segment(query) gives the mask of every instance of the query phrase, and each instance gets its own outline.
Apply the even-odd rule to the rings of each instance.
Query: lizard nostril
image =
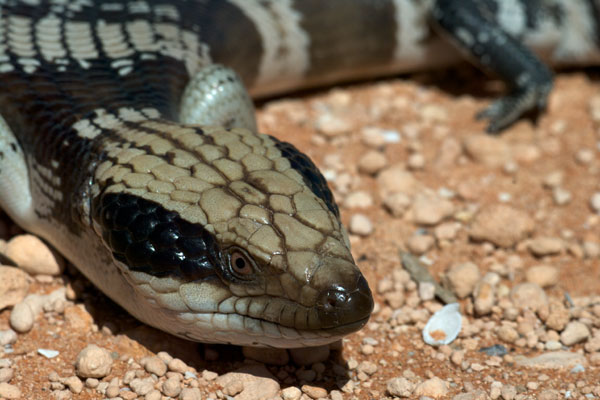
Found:
[[[373,308],[373,300],[368,286],[364,277],[360,276],[357,280],[356,284],[351,287],[344,287],[337,285],[330,286],[327,290],[323,291],[320,298],[320,309],[319,318],[323,327],[332,328],[354,323],[368,318]]]

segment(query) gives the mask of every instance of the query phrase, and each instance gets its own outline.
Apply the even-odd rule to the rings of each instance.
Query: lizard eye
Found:
[[[254,273],[253,265],[249,258],[245,253],[238,249],[232,249],[229,256],[229,266],[232,273],[236,276],[243,279],[248,277]]]

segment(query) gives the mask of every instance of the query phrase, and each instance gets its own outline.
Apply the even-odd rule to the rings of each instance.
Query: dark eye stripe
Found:
[[[105,243],[111,248],[114,258],[128,265],[131,270],[144,272],[157,277],[174,276],[190,280],[198,280],[216,274],[215,266],[219,265],[222,257],[215,238],[199,224],[192,224],[180,218],[176,213],[167,210],[157,203],[126,193],[110,193],[97,198],[93,205],[93,217],[101,226]]]

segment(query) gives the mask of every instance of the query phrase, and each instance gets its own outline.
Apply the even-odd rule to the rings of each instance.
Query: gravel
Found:
[[[27,279],[20,299],[7,304],[0,326],[0,397],[11,397],[11,390],[21,398],[161,399],[168,393],[178,399],[253,399],[257,398],[354,400],[394,398],[509,399],[596,398],[600,396],[600,294],[598,290],[597,263],[600,258],[600,195],[598,183],[599,159],[596,149],[600,136],[591,120],[600,121],[600,110],[599,84],[580,75],[559,77],[559,84],[537,126],[522,120],[504,135],[492,137],[479,133],[483,126],[470,118],[487,100],[455,96],[404,80],[309,95],[307,99],[269,102],[264,111],[274,114],[262,121],[261,131],[275,134],[308,152],[325,171],[340,206],[341,220],[351,228],[353,216],[360,215],[369,222],[350,229],[353,254],[375,294],[375,312],[366,327],[335,345],[292,351],[249,350],[228,346],[197,345],[162,333],[142,325],[110,304],[71,268],[61,271],[60,258],[25,277],[21,268],[9,268]],[[451,344],[432,347],[424,342],[420,334],[430,317],[443,306],[436,284],[459,299],[461,331]],[[398,249],[415,253],[432,281],[407,273],[398,256]],[[98,347],[102,357],[83,362],[89,370],[106,369],[92,378],[81,372],[77,355],[88,343]],[[8,220],[0,219],[0,231],[5,239],[18,243],[19,232]],[[20,331],[8,329],[22,312],[29,318]],[[36,349],[53,349],[59,354],[51,360],[39,355]],[[32,244],[52,253],[42,241],[28,239]],[[0,251],[6,252],[7,242],[0,240]],[[62,288],[63,296],[48,295]],[[506,354],[488,350],[505,348]]]

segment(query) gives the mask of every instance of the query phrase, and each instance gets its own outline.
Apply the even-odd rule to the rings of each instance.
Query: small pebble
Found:
[[[170,371],[177,372],[183,374],[187,369],[188,371],[188,366],[181,360],[177,358],[174,358],[168,362],[167,366]]]
[[[552,266],[548,265],[536,265],[527,269],[526,274],[526,280],[529,282],[534,283],[538,285],[543,288],[551,287],[559,283],[559,273],[558,269]]]
[[[1,383],[0,384],[0,398],[8,399],[10,400],[15,399],[19,399],[21,396],[21,392],[19,388],[16,386],[3,382]]]
[[[354,214],[350,220],[349,229],[351,233],[362,236],[368,236],[373,232],[374,228],[372,223],[370,219],[366,215],[362,214]]]
[[[586,165],[593,161],[595,152],[591,149],[585,148],[586,149],[581,149],[576,152],[575,157],[576,161],[581,164]]]
[[[212,371],[204,370],[201,375],[203,379],[208,380],[206,381],[211,381],[215,380],[218,376],[218,374],[217,373]]]
[[[386,386],[387,392],[392,396],[407,398],[412,396],[412,394],[415,388],[415,384],[407,379],[403,377],[397,377],[399,378],[394,378],[387,381]]]
[[[365,355],[370,355],[374,353],[374,348],[373,346],[369,344],[366,344],[361,346],[361,353]]]
[[[447,222],[436,226],[434,230],[434,234],[437,240],[454,240],[461,228],[461,224],[456,222]]]
[[[199,388],[183,388],[179,395],[179,400],[201,400],[202,398],[201,393]]]
[[[564,249],[564,243],[560,238],[544,237],[533,238],[529,243],[529,250],[536,256],[544,256],[556,254],[560,253]]]
[[[10,316],[10,324],[12,328],[17,332],[22,333],[29,332],[32,328],[34,324],[35,320],[35,315],[31,308],[29,304],[23,301],[15,305],[12,310]]]
[[[332,390],[330,393],[331,400],[344,400],[344,398],[341,392],[336,390]]]
[[[408,240],[406,244],[409,251],[414,254],[420,255],[425,253],[431,249],[435,245],[435,240],[433,236],[429,235],[412,235]]]
[[[159,377],[163,376],[167,371],[167,366],[163,360],[156,356],[152,356],[150,357],[146,357],[141,360],[140,363],[144,368],[147,372],[155,375]]]
[[[292,386],[291,386],[282,390],[282,396],[283,400],[299,400],[302,394],[302,392],[299,388]]]
[[[504,325],[499,328],[497,333],[499,338],[504,341],[510,343],[515,343],[518,338],[519,340],[519,333],[513,328],[510,326]]]
[[[490,314],[492,309],[496,302],[496,294],[495,285],[483,280],[476,285],[473,295],[475,312],[479,316]]]
[[[564,172],[559,170],[557,170],[550,173],[543,178],[543,185],[548,188],[554,188],[558,187],[563,184],[564,178]]]
[[[523,308],[528,308],[534,311],[537,311],[548,304],[548,300],[546,295],[542,288],[538,284],[529,282],[516,285],[512,290],[510,295],[513,303],[516,307]]]
[[[503,399],[504,400],[512,400],[516,398],[517,394],[517,390],[515,386],[507,384],[504,384],[501,390],[501,395]]]
[[[111,370],[113,361],[108,350],[92,344],[86,347],[78,354],[75,366],[77,375],[86,378],[102,378],[108,375]]]
[[[455,264],[448,270],[445,277],[448,287],[460,298],[464,298],[470,295],[473,291],[477,283],[480,279],[480,275],[479,268],[474,264],[470,262],[465,262],[467,263]]]
[[[471,226],[469,233],[472,238],[479,241],[488,241],[502,248],[508,248],[513,246],[532,232],[535,226],[534,220],[525,212],[505,204],[496,204],[485,206],[476,216]],[[505,221],[511,221],[510,225]]]
[[[7,244],[5,251],[6,256],[13,260],[22,269],[32,275],[42,274],[55,276],[61,274],[64,268],[65,262],[61,255],[48,247],[44,242],[34,235],[28,234],[24,234],[13,237]]]
[[[116,382],[111,382],[106,389],[106,397],[113,398],[118,396],[120,390],[118,385],[118,381]]]
[[[318,399],[327,397],[327,392],[324,388],[316,386],[307,385],[303,385],[302,388],[302,392],[303,392],[311,398],[314,399]]]
[[[544,346],[545,349],[549,351],[554,351],[559,350],[562,348],[562,344],[559,341],[551,340],[547,342],[546,342]]]
[[[70,390],[73,393],[78,394],[82,392],[84,386],[82,381],[76,376],[71,376],[66,378],[63,382]]]
[[[383,200],[384,205],[390,212],[394,217],[400,217],[404,214],[411,204],[411,200],[409,196],[401,192],[398,192],[387,195]]]
[[[558,332],[562,331],[570,320],[570,315],[569,311],[562,302],[552,298],[549,302],[548,315],[545,321],[545,325],[549,328],[554,330]]]
[[[85,381],[85,386],[89,388],[94,388],[98,387],[99,383],[99,380],[95,378],[87,378]]]
[[[452,215],[454,211],[454,207],[451,201],[434,195],[424,194],[421,193],[417,195],[413,201],[412,208],[412,215],[415,223],[421,225],[435,225]]]
[[[357,191],[351,193],[345,198],[343,203],[345,208],[367,208],[373,205],[373,199],[371,195],[367,192],[361,191]]]
[[[316,130],[325,136],[329,137],[333,137],[345,134],[349,132],[352,128],[347,119],[338,117],[333,115],[329,113],[323,113],[317,117],[315,124]]]
[[[499,138],[484,134],[476,134],[468,137],[464,140],[463,144],[466,154],[476,162],[481,163],[489,167],[499,167],[501,166],[510,160],[510,149],[506,141],[502,140]]]
[[[141,378],[137,378],[132,380],[129,384],[130,388],[138,395],[143,396],[151,392],[154,388],[154,380],[151,378],[139,379]]]
[[[14,375],[14,371],[12,368],[8,368],[4,367],[5,368],[0,368],[0,382],[8,382],[12,379]]]
[[[424,168],[425,164],[425,159],[422,153],[415,153],[410,155],[407,161],[407,166],[412,170],[419,170]]]
[[[426,104],[419,110],[420,117],[426,122],[435,124],[446,121],[448,117],[446,109],[438,105],[434,104]]]
[[[440,398],[445,396],[448,394],[449,388],[447,382],[437,377],[433,377],[417,385],[413,393],[418,396],[428,396],[434,398]]]
[[[382,169],[387,166],[387,159],[383,153],[374,150],[370,150],[365,154],[358,160],[358,168],[359,172],[370,175],[374,175]]]
[[[37,350],[38,354],[42,355],[43,356],[48,359],[51,359],[56,357],[60,354],[59,351],[50,349],[46,349],[38,348]]]
[[[146,394],[144,398],[144,400],[160,400],[162,399],[162,395],[160,391],[156,389],[153,389],[153,390]]]
[[[584,324],[577,321],[573,321],[569,322],[563,331],[560,336],[560,341],[566,346],[570,346],[577,343],[584,341],[590,337],[590,331],[588,327]]]
[[[558,187],[553,189],[552,194],[553,200],[556,205],[561,206],[568,204],[572,200],[572,196],[571,192],[565,189]]]
[[[436,288],[434,284],[430,282],[420,282],[418,288],[419,298],[423,301],[428,301],[433,300],[435,296],[435,292]]]
[[[585,241],[583,244],[583,250],[586,258],[590,258],[591,259],[596,258],[600,258],[600,244],[598,243],[593,242],[589,241]],[[0,333],[0,338],[1,336],[1,331]],[[1,344],[1,339],[0,342]]]
[[[486,347],[480,349],[480,352],[484,353],[489,356],[492,357],[492,356],[501,357],[507,354],[508,354],[508,350],[505,346],[498,344],[492,346]]]
[[[178,396],[181,391],[181,383],[178,378],[172,377],[163,382],[162,387],[162,392],[165,396],[174,397]]]
[[[14,330],[10,329],[6,329],[8,330],[1,330],[0,333],[0,346],[4,346],[8,344],[12,344],[16,342],[17,338],[17,334]]]
[[[381,170],[377,176],[377,183],[383,199],[384,198],[391,194],[400,192],[409,195],[415,194],[420,185],[412,173],[406,171],[402,165],[394,165]]]
[[[383,133],[382,129],[374,127],[366,127],[361,130],[362,142],[366,145],[372,148],[377,148],[381,147],[386,144],[386,139]]]
[[[275,397],[279,394],[280,386],[277,380],[264,365],[256,364],[249,364],[233,372],[230,372],[220,376],[216,380],[216,384],[224,388],[233,382],[239,381],[243,382],[244,390],[235,398],[240,400],[244,399],[249,400],[263,398],[270,399]]]

